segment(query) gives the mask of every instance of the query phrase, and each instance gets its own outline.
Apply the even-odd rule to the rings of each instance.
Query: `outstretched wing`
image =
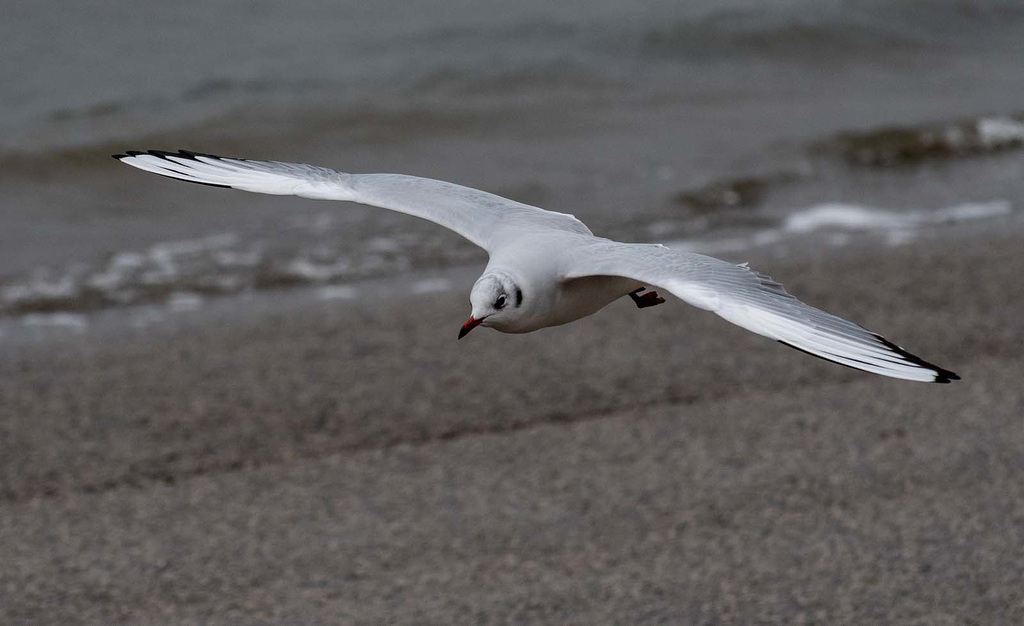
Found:
[[[122,162],[140,169],[183,181],[274,195],[292,195],[315,199],[347,201],[388,209],[426,219],[452,230],[489,252],[513,231],[537,229],[590,234],[589,229],[573,216],[550,211],[513,201],[493,194],[443,181],[396,174],[347,174],[326,168],[300,164],[221,157],[182,150],[176,153],[153,150],[145,152],[133,151],[112,156]]]
[[[573,254],[565,279],[596,275],[625,277],[665,289],[690,304],[714,312],[730,322],[804,352],[854,368],[886,376],[917,381],[946,383],[959,378],[956,374],[920,359],[880,336],[855,324],[805,304],[786,292],[779,283],[742,265],[737,265],[702,255],[674,250],[655,244],[626,244],[598,239]]]

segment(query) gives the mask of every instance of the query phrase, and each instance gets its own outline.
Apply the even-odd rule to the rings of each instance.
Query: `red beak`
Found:
[[[466,335],[483,321],[483,318],[479,319],[475,319],[472,315],[468,320],[462,327],[458,335],[458,339],[462,339]]]

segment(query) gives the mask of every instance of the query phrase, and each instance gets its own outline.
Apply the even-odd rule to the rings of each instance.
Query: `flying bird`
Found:
[[[523,333],[568,323],[590,315],[626,295],[641,309],[666,302],[652,287],[659,288],[700,309],[708,310],[741,327],[817,357],[868,372],[905,380],[946,383],[960,378],[954,373],[925,361],[871,331],[799,301],[774,280],[747,267],[703,255],[671,249],[659,244],[622,243],[599,237],[574,216],[542,209],[453,183],[399,174],[350,174],[303,164],[222,157],[183,150],[176,152],[152,150],[113,155],[117,159],[136,168],[183,181],[260,193],[352,202],[388,209],[422,218],[453,230],[489,253],[489,262],[470,292],[471,315],[459,331],[459,340],[479,325],[507,333]]]

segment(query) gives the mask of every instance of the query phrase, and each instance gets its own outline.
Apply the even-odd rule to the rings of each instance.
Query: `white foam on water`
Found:
[[[323,264],[315,263],[307,258],[299,257],[293,260],[281,268],[284,273],[293,277],[314,282],[319,281],[326,281],[344,274],[352,268],[349,263],[345,261],[341,261],[331,264]]]
[[[322,233],[329,229],[334,222],[334,216],[326,212],[322,212],[314,215],[300,215],[294,216],[287,221],[290,227],[303,229],[317,233]]]
[[[917,226],[981,219],[1009,214],[1012,210],[1011,204],[1004,200],[983,203],[968,203],[935,210],[915,210],[897,211],[846,204],[834,203],[818,205],[787,215],[783,223],[783,230],[792,233],[807,233],[826,228],[843,228],[851,230],[882,230],[919,227]]]
[[[792,233],[807,233],[826,228],[841,228],[857,230],[899,228],[913,225],[914,219],[907,213],[866,208],[855,205],[837,204],[827,204],[816,206],[787,215],[783,223],[783,230]]]
[[[777,228],[759,230],[747,236],[716,239],[698,239],[669,241],[664,243],[667,247],[683,251],[715,255],[743,251],[758,247],[771,245],[783,240],[784,234]]]
[[[365,241],[365,250],[377,253],[389,253],[398,252],[401,248],[401,244],[397,241],[391,238],[385,237],[375,237]]]
[[[989,148],[997,148],[1008,147],[1024,143],[1024,122],[1007,117],[996,117],[992,118],[983,118],[978,120],[976,128],[979,140],[983,145]]]
[[[33,313],[24,315],[21,319],[24,326],[65,328],[78,332],[82,331],[87,327],[88,323],[86,316],[80,314],[66,313]]]
[[[144,272],[141,277],[142,282],[148,284],[161,284],[173,282],[180,274],[178,263],[179,257],[188,257],[211,252],[236,245],[239,240],[238,234],[230,233],[224,233],[200,238],[157,243],[148,249],[146,255],[150,261],[155,267]]]
[[[422,294],[448,291],[452,289],[452,285],[451,281],[445,278],[433,278],[417,281],[412,287],[412,292],[416,294]]]
[[[178,256],[200,253],[229,247],[237,244],[239,240],[238,235],[233,233],[223,233],[195,239],[162,242],[155,244],[149,248],[148,253],[151,258],[172,258]]]
[[[319,288],[316,292],[316,295],[319,300],[329,301],[334,300],[354,300],[358,295],[358,291],[355,287],[348,285],[330,285]]]
[[[178,312],[191,311],[196,310],[202,307],[204,303],[204,299],[202,295],[192,292],[179,291],[172,293],[167,302],[167,306],[171,311]]]
[[[789,236],[805,235],[819,230],[838,229],[829,235],[828,243],[835,247],[847,245],[850,235],[841,231],[878,231],[884,233],[886,244],[892,246],[904,245],[915,239],[921,227],[1003,216],[1013,212],[1009,201],[1000,200],[985,203],[969,203],[933,210],[915,210],[897,211],[837,203],[822,204],[789,214],[785,218],[781,228],[770,228],[758,230],[747,236],[716,239],[677,240],[664,243],[670,248],[706,254],[722,254],[738,252],[779,243]]]
[[[263,257],[263,251],[257,247],[246,251],[220,250],[214,252],[213,257],[216,263],[222,267],[253,267],[259,264]]]
[[[17,283],[4,287],[1,293],[3,301],[15,302],[33,299],[51,300],[69,298],[77,295],[79,288],[74,276],[67,274],[54,281],[50,280],[41,275],[36,275],[26,283]]]
[[[1011,203],[1004,200],[985,203],[968,203],[935,211],[939,218],[934,220],[934,223],[963,221],[1001,216],[1011,213],[1013,209]]]

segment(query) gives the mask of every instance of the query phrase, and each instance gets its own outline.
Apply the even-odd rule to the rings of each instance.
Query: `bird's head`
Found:
[[[475,283],[470,295],[472,309],[470,318],[462,327],[459,334],[459,340],[477,326],[494,327],[500,330],[504,327],[514,326],[517,319],[521,316],[524,297],[523,291],[515,279],[504,271],[489,271],[482,275]]]

